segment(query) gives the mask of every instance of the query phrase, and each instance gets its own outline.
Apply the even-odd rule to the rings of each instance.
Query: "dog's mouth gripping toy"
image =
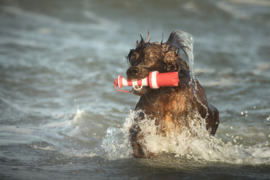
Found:
[[[130,93],[134,90],[128,91],[126,91],[118,89],[117,89],[116,85],[117,86],[120,88],[122,88],[124,86],[133,86],[133,89],[137,91],[139,91],[141,90],[143,86],[148,86],[152,89],[158,89],[159,87],[168,86],[166,87],[174,86],[178,86],[179,81],[178,72],[172,72],[160,73],[157,71],[153,71],[148,74],[150,75],[143,79],[135,79],[133,80],[125,78],[119,75],[117,79],[115,79],[114,84],[115,87],[118,91]]]

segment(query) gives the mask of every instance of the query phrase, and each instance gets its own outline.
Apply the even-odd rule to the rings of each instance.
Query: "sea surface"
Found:
[[[193,179],[270,179],[270,1],[264,0],[199,0],[162,1],[158,0],[106,0],[102,1],[98,0],[0,0],[0,179],[39,179],[43,180],[52,179],[62,180],[71,179]],[[190,33],[194,40],[194,71],[196,77],[205,89],[208,99],[220,112],[220,124],[215,137],[210,137],[202,130],[200,136],[191,138],[179,136],[176,143],[174,139],[165,139],[153,133],[148,137],[149,147],[160,153],[158,158],[138,159],[133,157],[129,139],[128,130],[135,115],[134,108],[138,100],[138,96],[116,91],[113,86],[113,82],[118,75],[124,76],[129,65],[125,57],[140,38],[141,33],[145,38],[149,29],[151,41],[161,41],[163,31],[165,42],[173,30],[181,30]],[[150,131],[154,129],[153,120],[149,119],[146,127]],[[183,52],[180,56],[188,61]]]

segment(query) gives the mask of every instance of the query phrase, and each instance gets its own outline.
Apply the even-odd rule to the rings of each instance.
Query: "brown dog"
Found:
[[[131,50],[127,58],[132,66],[127,71],[127,77],[130,79],[142,79],[149,75],[149,71],[170,72],[178,71],[180,81],[177,87],[161,87],[158,89],[151,89],[148,87],[144,87],[139,91],[134,91],[133,93],[140,96],[140,98],[134,110],[141,110],[134,122],[139,122],[145,118],[145,115],[155,120],[155,125],[162,127],[159,131],[164,137],[170,133],[179,133],[182,127],[188,128],[189,124],[186,120],[194,115],[194,111],[198,112],[202,118],[205,118],[206,124],[206,128],[213,136],[218,128],[219,120],[219,113],[217,109],[208,102],[203,88],[198,81],[191,78],[189,67],[185,61],[179,57],[181,48],[187,55],[184,39],[181,36],[182,31],[173,31],[166,43],[149,43],[149,33],[148,35],[146,43],[141,36],[141,42],[137,41],[136,48]],[[147,150],[144,144],[144,135],[139,125],[135,123],[130,129],[130,134],[133,151],[133,155],[136,157],[145,157],[158,156],[156,154]]]

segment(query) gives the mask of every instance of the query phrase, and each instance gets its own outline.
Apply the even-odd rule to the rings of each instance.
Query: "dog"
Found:
[[[178,71],[180,81],[176,87],[161,87],[158,89],[151,89],[145,86],[140,90],[133,90],[134,94],[141,97],[135,107],[135,111],[138,111],[138,117],[133,121],[137,122],[129,129],[131,143],[133,150],[133,156],[140,158],[146,158],[159,156],[157,154],[148,150],[144,144],[144,134],[142,131],[138,122],[142,121],[147,117],[155,120],[155,125],[162,127],[158,132],[164,136],[166,136],[171,133],[180,133],[183,127],[188,127],[187,117],[192,117],[193,112],[195,111],[199,113],[201,117],[205,119],[206,125],[205,125],[210,134],[214,136],[219,124],[219,113],[217,109],[208,102],[204,89],[196,79],[192,78],[189,66],[184,60],[180,58],[180,50],[183,50],[188,56],[187,47],[185,43],[185,40],[182,35],[184,31],[173,31],[165,43],[161,42],[161,43],[156,42],[150,43],[149,38],[149,30],[146,42],[141,35],[140,43],[137,41],[135,49],[131,49],[127,57],[126,57],[130,64],[130,66],[126,73],[128,78],[133,80],[146,78],[150,71],[157,71],[161,73],[166,72],[173,72]]]

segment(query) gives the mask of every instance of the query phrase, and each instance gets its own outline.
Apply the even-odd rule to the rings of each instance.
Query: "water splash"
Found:
[[[113,159],[117,159],[130,158],[132,155],[132,150],[129,137],[129,130],[132,125],[134,122],[134,118],[136,117],[136,113],[135,112],[131,112],[131,113],[124,123],[122,128],[109,127],[107,130],[106,136],[103,138],[102,145],[101,144],[102,149],[106,154],[106,158],[111,160]]]
[[[181,44],[182,44],[186,47],[183,47],[183,49],[185,52],[189,60],[190,73],[191,77],[191,78],[195,80],[195,74],[193,66],[194,66],[194,62],[193,47],[193,43],[194,41],[192,35],[186,32],[182,31],[178,30],[180,31],[177,31],[177,35],[181,38]]]
[[[196,77],[195,78],[194,64],[193,44],[194,41],[192,35],[186,32],[182,31],[177,31],[177,35],[181,38],[181,43],[186,47],[183,47],[183,49],[185,52],[189,60],[190,75],[191,77],[189,84],[193,84],[194,86],[194,88],[193,93],[197,101],[198,102],[205,108],[207,113],[206,114],[206,119],[209,114],[208,111],[208,109],[199,99],[197,95],[197,89],[198,91]]]
[[[158,133],[159,126],[155,126],[155,120],[150,118],[145,115],[145,119],[141,120],[138,124],[143,132],[145,145],[147,149],[154,153],[160,154],[165,152],[166,153],[173,154],[177,158],[183,158],[192,159],[199,162],[205,161],[214,162],[224,162],[234,164],[269,164],[269,160],[268,156],[254,156],[259,152],[249,153],[243,146],[233,145],[231,142],[225,143],[220,139],[211,136],[205,127],[205,119],[201,118],[200,113],[194,112],[193,120],[188,117],[188,120],[190,128],[183,128],[181,133],[177,134],[170,133],[165,137]],[[129,128],[135,123],[134,119],[139,111],[132,111],[121,128],[108,127],[107,133],[102,142],[102,149],[105,153],[105,157],[110,160],[116,159],[131,158],[132,156],[132,149],[129,138]]]

